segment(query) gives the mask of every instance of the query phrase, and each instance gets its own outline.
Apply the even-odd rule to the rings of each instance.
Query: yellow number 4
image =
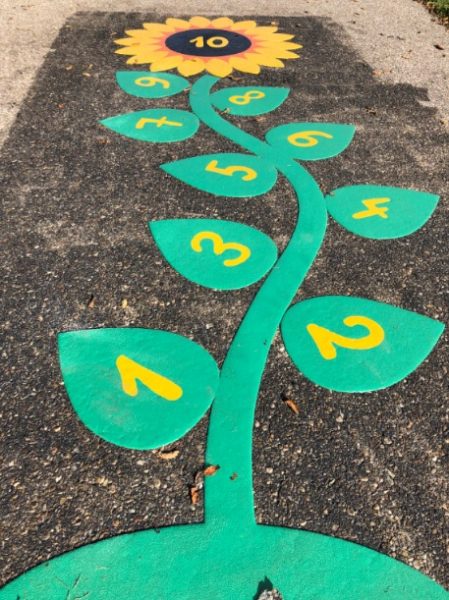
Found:
[[[239,165],[231,165],[225,168],[218,167],[218,160],[212,160],[206,165],[205,170],[211,172],[219,174],[226,176],[233,176],[236,172],[241,172],[246,174],[242,176],[242,181],[249,181],[253,180],[257,177],[257,173],[254,169],[247,167]]]
[[[353,315],[345,318],[343,322],[346,326],[351,327],[359,325],[364,327],[369,331],[366,335],[360,338],[352,338],[338,334],[328,329],[313,323],[307,325],[306,329],[316,345],[322,357],[326,360],[334,360],[337,356],[337,352],[335,346],[352,350],[367,350],[372,349],[380,345],[383,341],[385,337],[384,329],[375,321],[367,317]]]
[[[357,220],[377,216],[384,219],[388,218],[389,207],[383,206],[378,205],[388,203],[392,200],[389,198],[374,198],[372,199],[367,199],[362,201],[362,204],[365,206],[367,210],[360,211],[353,214],[352,217]]]

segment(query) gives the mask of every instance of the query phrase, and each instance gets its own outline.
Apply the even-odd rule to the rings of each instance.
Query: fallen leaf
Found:
[[[234,472],[230,477],[231,480],[233,481],[237,479],[238,478],[238,474]]]
[[[209,465],[211,466],[207,466],[203,471],[204,476],[212,476],[216,474],[220,467],[217,465]]]
[[[295,402],[291,399],[285,399],[284,402],[295,414],[299,414],[300,411],[299,408]]]
[[[192,505],[196,505],[199,501],[199,492],[197,487],[196,486],[192,486],[189,491],[190,495],[191,503]]]
[[[95,299],[94,295],[91,295],[87,303],[87,308],[93,308],[95,305]]]
[[[172,451],[160,451],[158,454],[159,458],[163,459],[164,460],[171,460],[176,458],[179,456],[180,452],[179,450],[174,450]]]

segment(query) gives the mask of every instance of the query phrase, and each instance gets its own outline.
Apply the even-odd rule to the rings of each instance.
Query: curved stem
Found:
[[[240,528],[254,525],[255,521],[252,476],[252,429],[258,393],[269,350],[282,318],[313,262],[323,240],[327,222],[327,212],[322,194],[314,178],[302,167],[267,144],[228,122],[215,112],[210,101],[210,90],[218,79],[211,76],[203,76],[192,87],[190,100],[193,111],[207,126],[253,153],[269,161],[289,180],[297,195],[301,205],[299,221],[287,246],[253,300],[234,338],[222,367],[219,387],[212,409],[208,434],[207,463],[221,466],[216,474],[206,479],[205,511],[207,524],[222,528],[235,527]]]

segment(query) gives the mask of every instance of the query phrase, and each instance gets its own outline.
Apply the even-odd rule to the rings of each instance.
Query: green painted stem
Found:
[[[221,466],[219,470],[213,477],[207,477],[205,503],[206,523],[221,528],[233,527],[237,529],[254,525],[255,521],[252,474],[252,431],[258,393],[269,350],[281,320],[313,262],[321,246],[327,223],[327,213],[323,196],[314,178],[302,167],[286,156],[282,156],[270,146],[230,123],[216,113],[210,102],[210,90],[219,79],[211,76],[202,76],[192,87],[190,98],[191,105],[198,118],[213,130],[253,153],[271,162],[289,181],[297,194],[300,205],[299,221],[286,248],[253,300],[234,338],[222,367],[219,387],[212,409],[208,434],[207,463]]]

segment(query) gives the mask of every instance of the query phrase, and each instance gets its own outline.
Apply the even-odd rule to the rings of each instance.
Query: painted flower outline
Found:
[[[294,51],[303,47],[299,44],[291,41],[295,35],[279,33],[277,26],[259,26],[254,20],[235,21],[227,17],[210,19],[202,16],[195,16],[187,20],[176,18],[167,18],[165,23],[144,23],[142,29],[126,30],[127,37],[114,41],[121,46],[115,53],[129,56],[127,63],[133,65],[149,64],[149,71],[156,72],[177,69],[182,76],[193,76],[205,71],[217,77],[226,77],[235,70],[252,74],[259,74],[262,66],[277,68],[285,67],[283,60],[294,59],[300,56]]]

